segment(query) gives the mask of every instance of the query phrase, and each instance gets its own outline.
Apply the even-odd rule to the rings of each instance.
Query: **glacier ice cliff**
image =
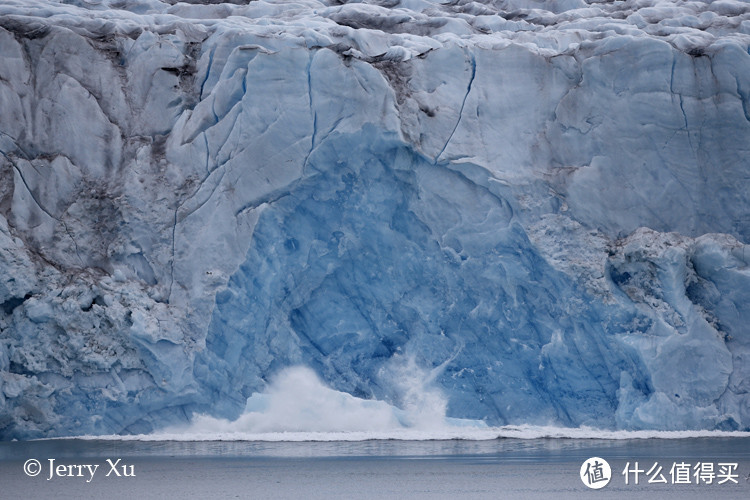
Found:
[[[448,417],[482,420],[489,425],[529,424],[628,429],[750,429],[750,7],[742,1],[586,0],[364,0],[235,1],[9,0],[0,5],[0,439],[85,434],[142,433],[187,421],[197,412],[231,420],[277,374],[289,366],[306,365],[334,390],[402,408],[410,402],[398,380],[407,365],[418,366],[445,398]]]

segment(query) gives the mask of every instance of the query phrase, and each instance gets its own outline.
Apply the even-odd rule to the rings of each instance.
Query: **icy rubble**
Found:
[[[4,439],[87,433],[141,433],[190,419],[195,411],[232,419],[285,366],[308,365],[333,389],[403,407],[406,396],[396,381],[404,363],[417,363],[446,397],[448,416],[484,420],[489,424],[585,425],[614,429],[750,429],[750,365],[749,176],[750,10],[745,2],[530,0],[437,3],[427,0],[330,3],[314,1],[178,2],[151,0],[8,0],[0,8],[0,432]]]

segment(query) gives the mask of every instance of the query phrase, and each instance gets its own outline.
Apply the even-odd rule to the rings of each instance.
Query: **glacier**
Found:
[[[141,434],[199,421],[237,420],[289,368],[305,366],[358,415],[363,400],[385,418],[424,402],[442,418],[474,420],[489,426],[528,425],[637,431],[750,431],[750,20],[750,7],[744,1],[590,0],[301,0],[295,1],[7,0],[0,13],[0,440],[91,434]]]

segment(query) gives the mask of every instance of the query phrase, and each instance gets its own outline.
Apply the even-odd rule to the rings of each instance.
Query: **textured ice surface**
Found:
[[[140,433],[185,422],[196,412],[233,420],[286,366],[308,366],[330,389],[406,410],[415,405],[449,417],[482,420],[489,425],[528,424],[638,430],[750,429],[750,155],[750,10],[745,2],[620,1],[360,2],[218,2],[9,0],[0,7],[0,434],[4,439],[89,433]],[[439,393],[440,406],[425,401]]]

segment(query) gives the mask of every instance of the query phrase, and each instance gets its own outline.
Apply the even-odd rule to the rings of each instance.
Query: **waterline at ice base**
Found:
[[[740,1],[584,0],[506,0],[440,3],[429,0],[175,2],[163,0],[10,0],[0,5],[0,434],[2,440],[70,436],[228,436],[232,439],[445,438],[483,439],[497,435],[643,436],[748,435],[750,420],[750,5]]]
[[[326,387],[311,369],[303,367],[292,367],[282,371],[263,392],[250,397],[242,415],[234,421],[200,414],[194,415],[190,424],[176,425],[145,434],[78,436],[85,441],[134,441],[215,442],[219,441],[274,442],[352,442],[377,440],[400,441],[491,441],[508,438],[535,442],[529,446],[537,446],[540,439],[600,440],[639,440],[643,439],[678,440],[697,438],[750,437],[750,432],[710,430],[665,431],[661,430],[610,430],[588,427],[563,427],[552,425],[511,425],[491,426],[480,420],[450,418],[445,415],[446,401],[439,391],[424,386],[424,379],[412,377],[425,374],[413,371],[406,375],[402,386],[407,398],[401,409],[381,401],[361,399]]]

